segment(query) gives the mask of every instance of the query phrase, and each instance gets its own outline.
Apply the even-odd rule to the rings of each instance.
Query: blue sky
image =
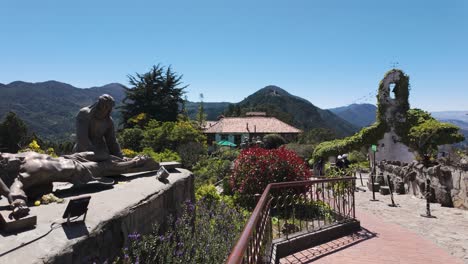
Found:
[[[305,98],[321,108],[337,107],[353,103],[375,103],[375,94],[380,80],[394,62],[410,76],[411,89],[410,106],[432,111],[468,110],[468,1],[459,0],[435,1],[312,1],[274,1],[224,1],[220,0],[200,1],[119,1],[89,0],[71,1],[17,1],[3,0],[0,4],[0,84],[19,80],[33,82],[57,80],[79,87],[99,86],[116,81],[127,85],[127,74],[144,73],[154,64],[170,65],[179,73],[183,74],[189,100],[197,101],[200,93],[204,93],[204,100],[237,102],[264,86],[272,84],[282,87],[291,93]]]

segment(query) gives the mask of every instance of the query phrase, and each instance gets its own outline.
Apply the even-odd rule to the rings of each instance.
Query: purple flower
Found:
[[[134,232],[130,234],[129,233],[128,238],[131,240],[136,241],[140,239],[141,235],[139,233],[135,232]]]
[[[187,209],[188,212],[193,212],[195,208],[195,206],[190,200],[186,200],[185,202]]]

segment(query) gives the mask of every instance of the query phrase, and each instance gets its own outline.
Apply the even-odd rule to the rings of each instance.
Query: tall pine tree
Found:
[[[154,119],[160,121],[176,121],[179,113],[179,103],[183,102],[182,96],[184,93],[184,89],[188,86],[181,86],[182,82],[182,75],[179,75],[172,70],[171,67],[166,68],[159,65],[154,65],[149,72],[142,74],[137,74],[134,76],[129,75],[129,81],[132,87],[125,89],[126,96],[120,109],[123,117],[124,127],[132,127],[133,123],[127,121],[143,113],[147,116],[146,120]]]

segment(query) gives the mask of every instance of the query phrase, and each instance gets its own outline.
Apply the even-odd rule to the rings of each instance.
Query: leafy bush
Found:
[[[150,120],[144,130],[144,137],[142,143],[144,147],[151,147],[156,153],[165,149],[169,149],[176,152],[180,145],[181,146],[193,142],[201,143],[203,148],[206,152],[206,136],[199,130],[193,126],[191,122],[186,121],[170,122],[159,122],[155,120]]]
[[[136,156],[137,156],[137,152],[136,152],[131,149],[122,149],[122,154],[126,157],[132,158]]]
[[[177,152],[181,158],[182,165],[186,168],[191,169],[192,167],[201,157],[202,156],[206,154],[206,148],[203,143],[195,142],[188,142],[187,144],[181,145],[177,148]]]
[[[158,162],[175,161],[180,162],[181,160],[180,156],[177,153],[170,150],[166,149],[162,152],[156,153],[153,149],[149,148],[144,148],[141,154],[143,154],[147,155],[151,157],[156,161]]]
[[[143,115],[138,115],[135,120],[135,127],[122,130],[118,136],[122,148],[132,150],[139,152],[145,149],[143,153],[152,156],[156,161],[175,160],[180,161],[185,167],[190,169],[200,158],[200,156],[207,154],[206,136],[189,121],[180,120],[176,122],[161,122],[154,120],[144,121],[147,123],[145,127],[141,128],[141,125],[136,126],[136,124],[147,116]],[[178,155],[173,155],[175,151]]]
[[[358,163],[367,161],[367,159],[366,154],[360,151],[351,151],[348,156],[348,161],[349,159],[350,163]]]
[[[129,128],[121,131],[118,135],[118,139],[120,144],[122,148],[126,149],[130,149],[138,152],[142,150],[141,141],[143,140],[144,134],[142,129],[138,128]]]
[[[312,144],[303,144],[292,143],[285,145],[286,148],[293,151],[299,156],[305,160],[309,159],[313,153],[314,151],[314,145]]]
[[[123,257],[114,262],[119,263],[219,263],[225,262],[231,250],[243,228],[246,218],[244,214],[236,209],[228,206],[222,202],[211,203],[201,199],[195,205],[189,202],[184,205],[183,214],[174,222],[170,217],[168,221],[175,224],[169,225],[168,229],[163,233],[163,229],[156,225],[152,234],[141,236],[135,233],[128,235],[131,242],[128,248],[123,248]]]
[[[382,122],[377,122],[372,125],[368,127],[364,128],[360,131],[352,136],[342,139],[338,139],[330,141],[322,142],[315,148],[314,153],[312,157],[314,162],[320,158],[327,158],[330,156],[336,156],[343,153],[347,153],[353,150],[359,149],[363,147],[367,147],[378,142],[382,138],[385,133],[387,129],[387,125]]]
[[[194,174],[195,178],[195,188],[204,184],[213,184],[218,181],[226,177],[230,174],[230,170],[231,162],[228,160],[221,159],[216,157],[211,157],[213,158],[208,158],[202,159],[194,166],[192,170]]]
[[[234,208],[235,206],[234,198],[232,196],[219,194],[215,186],[211,184],[207,184],[207,185],[200,186],[196,191],[195,196],[197,201],[203,200],[209,203],[223,202],[227,205]]]
[[[226,160],[233,161],[237,158],[240,152],[240,151],[236,149],[224,148],[220,148],[220,150],[213,154],[220,159]]]
[[[54,148],[50,147],[45,150],[43,150],[35,138],[28,145],[28,147],[23,149],[19,150],[19,152],[25,152],[32,151],[37,153],[50,155],[52,157],[58,157],[58,156],[55,151]]]
[[[219,201],[221,200],[221,196],[217,191],[215,186],[211,184],[207,184],[207,185],[200,186],[196,191],[195,196],[196,200],[198,201],[202,199],[205,199],[205,201]]]
[[[277,134],[268,134],[263,137],[263,143],[265,148],[268,149],[275,149],[285,144],[286,144],[286,140],[281,136]]]
[[[311,175],[307,165],[295,152],[282,148],[269,150],[260,148],[251,148],[242,151],[239,156],[235,161],[234,168],[230,181],[231,188],[240,198],[239,202],[243,205],[248,206],[252,206],[253,201],[251,197],[256,194],[261,194],[269,183],[302,180],[307,180]]]

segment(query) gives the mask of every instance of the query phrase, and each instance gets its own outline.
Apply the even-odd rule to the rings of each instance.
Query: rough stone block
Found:
[[[405,194],[405,189],[404,182],[400,181],[397,181],[395,185],[395,192],[398,194]]]
[[[390,193],[390,188],[387,186],[381,186],[379,192],[380,190],[380,194],[383,195],[389,195]]]
[[[450,192],[448,192],[443,188],[435,188],[435,198],[437,202],[446,207],[453,207],[453,204]]]

